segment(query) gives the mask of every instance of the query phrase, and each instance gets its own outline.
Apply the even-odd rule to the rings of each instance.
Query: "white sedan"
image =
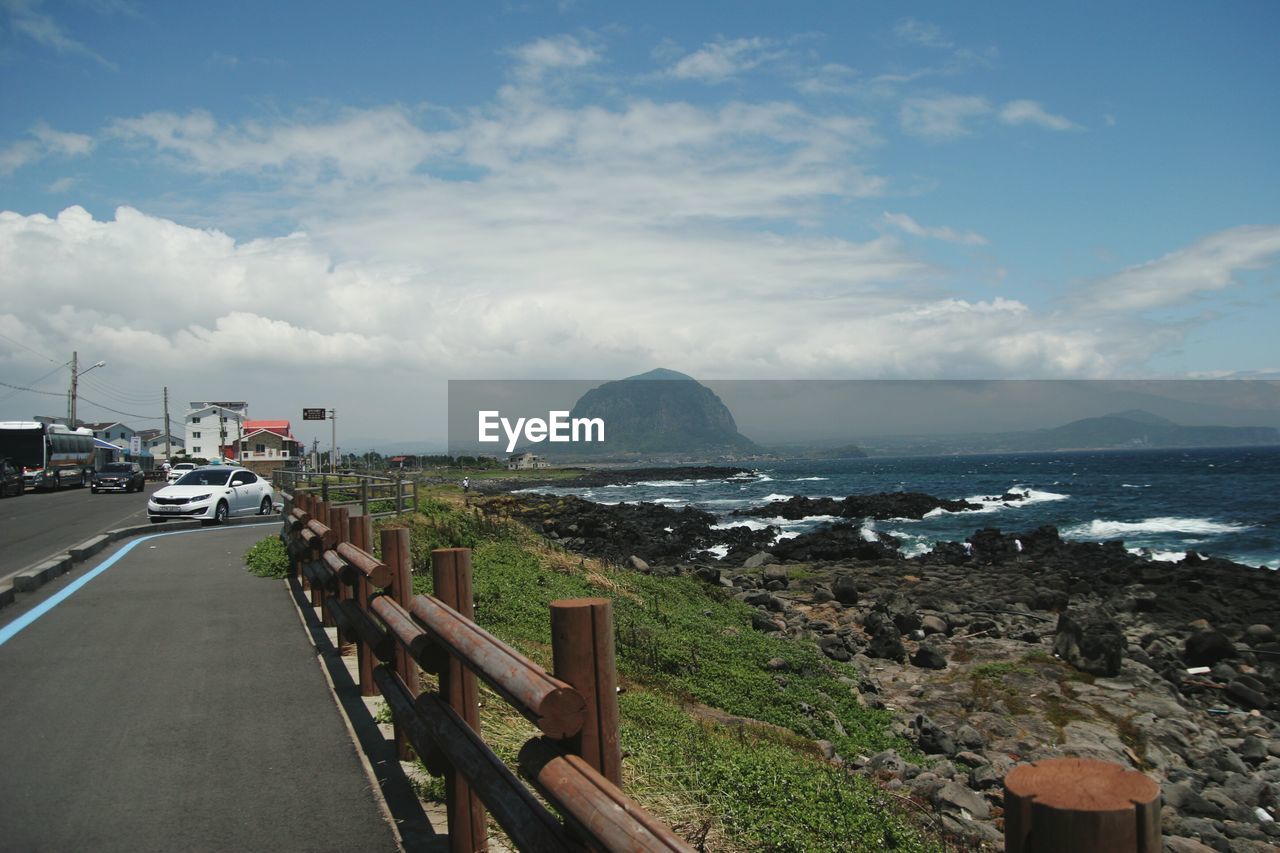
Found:
[[[153,493],[148,502],[148,513],[152,523],[174,518],[183,519],[198,519],[217,524],[225,523],[230,517],[252,515],[268,515],[274,512],[274,493],[271,484],[253,472],[239,467],[207,466],[185,472],[174,484],[164,487]]]

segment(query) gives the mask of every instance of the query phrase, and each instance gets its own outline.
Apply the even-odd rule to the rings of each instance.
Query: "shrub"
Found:
[[[271,536],[260,541],[250,548],[245,557],[247,568],[253,574],[260,577],[275,578],[283,578],[287,576],[289,567],[288,555],[285,546],[277,536]]]

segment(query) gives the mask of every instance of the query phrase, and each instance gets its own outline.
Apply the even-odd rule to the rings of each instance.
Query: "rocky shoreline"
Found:
[[[930,810],[941,829],[977,850],[1002,846],[1001,781],[1015,763],[1062,755],[1098,758],[1141,770],[1162,784],[1166,850],[1262,851],[1280,846],[1280,663],[1280,573],[1191,554],[1178,563],[1157,562],[1129,553],[1121,543],[1066,543],[1052,526],[1011,534],[987,527],[960,543],[943,543],[924,556],[903,559],[894,540],[860,525],[863,518],[917,517],[947,503],[926,495],[876,495],[834,499],[796,499],[739,513],[756,517],[831,515],[842,520],[805,535],[771,544],[777,530],[715,527],[715,517],[695,509],[640,504],[601,505],[573,497],[521,494],[485,499],[485,511],[520,518],[542,534],[571,550],[648,572],[689,573],[754,607],[753,628],[815,643],[832,660],[854,662],[861,676],[847,685],[866,705],[894,711],[897,730],[929,757],[913,764],[892,751],[875,755],[837,755],[829,744],[820,744],[830,760],[879,779],[886,788]],[[707,548],[728,542],[728,553],[717,561]]]

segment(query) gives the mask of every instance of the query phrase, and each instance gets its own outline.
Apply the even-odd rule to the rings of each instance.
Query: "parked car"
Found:
[[[168,474],[167,481],[170,484],[174,484],[185,474],[193,470],[197,467],[194,463],[178,463],[173,465]]]
[[[24,482],[22,470],[9,460],[0,460],[0,497],[13,496],[20,496],[24,494]]]
[[[240,467],[222,466],[206,466],[185,471],[175,484],[164,487],[155,492],[148,501],[148,513],[152,524],[169,519],[198,519],[210,523],[221,524],[233,517],[259,514],[268,515],[274,512],[274,492],[270,483],[251,471]]]
[[[100,491],[120,491],[124,492],[141,491],[145,488],[145,475],[139,463],[118,462],[105,464],[102,469],[93,473],[91,481],[91,492],[96,493]]]

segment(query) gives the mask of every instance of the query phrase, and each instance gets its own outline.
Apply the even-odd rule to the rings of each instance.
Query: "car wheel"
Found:
[[[215,511],[214,524],[221,525],[226,524],[229,518],[229,510],[228,505],[224,502],[219,502]]]
[[[274,507],[271,498],[264,496],[259,512],[260,515],[269,515],[273,513]]]

